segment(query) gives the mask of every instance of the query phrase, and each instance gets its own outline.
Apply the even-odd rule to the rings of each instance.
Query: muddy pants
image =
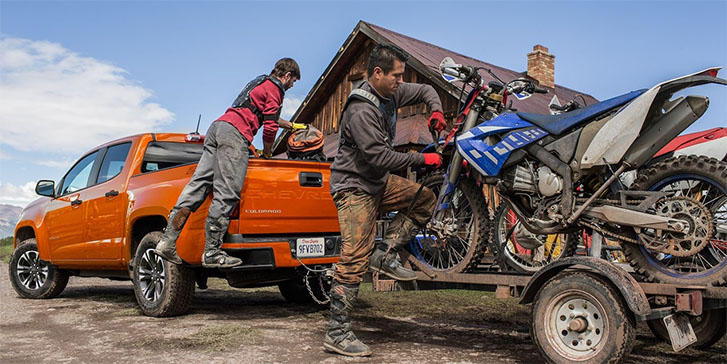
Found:
[[[180,194],[175,207],[186,208],[196,211],[209,193],[214,192],[208,215],[207,221],[215,221],[226,220],[240,198],[248,163],[248,149],[249,143],[235,127],[225,121],[216,121],[209,127],[205,139],[203,153],[193,176]]]
[[[340,260],[336,265],[334,280],[344,284],[359,284],[369,267],[369,259],[375,246],[376,220],[378,211],[383,213],[406,210],[421,185],[405,178],[390,174],[383,190],[374,196],[359,189],[351,189],[334,192],[333,199],[337,208],[342,240]],[[421,226],[425,225],[432,216],[436,202],[436,197],[430,189],[424,188],[408,217]]]

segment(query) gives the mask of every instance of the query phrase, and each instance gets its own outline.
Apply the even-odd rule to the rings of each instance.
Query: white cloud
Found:
[[[299,98],[295,97],[286,96],[283,101],[281,116],[284,119],[289,120],[295,113],[301,104],[303,100]]]
[[[1,150],[0,151],[0,159],[11,159],[11,156],[5,153]]]
[[[134,81],[127,79],[127,73],[124,69],[90,57],[83,57],[55,43],[15,38],[0,38],[0,127],[0,135],[4,135],[1,142],[21,151],[39,151],[59,153],[81,153],[96,145],[127,135],[160,130],[160,126],[172,122],[174,115],[158,104],[149,101],[153,94]]]
[[[64,160],[35,160],[34,163],[40,165],[54,168],[69,169],[73,164],[75,160],[71,159],[66,159]]]
[[[24,207],[29,203],[39,197],[35,192],[36,181],[30,181],[20,186],[12,185],[14,184],[0,182],[0,204],[6,204]]]

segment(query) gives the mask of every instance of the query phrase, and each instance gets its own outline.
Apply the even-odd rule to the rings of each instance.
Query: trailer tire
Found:
[[[727,332],[727,308],[723,308],[704,311],[700,316],[688,316],[697,339],[690,347],[698,349],[704,349],[708,348],[720,340]],[[649,328],[656,338],[669,343],[670,341],[669,334],[661,318],[646,321]]]
[[[187,312],[191,304],[195,289],[195,278],[194,271],[186,266],[173,264],[157,255],[154,250],[162,235],[162,232],[150,232],[144,236],[137,248],[134,260],[133,283],[136,299],[143,313],[148,316],[157,317],[166,317],[180,315]]]
[[[532,310],[531,336],[542,356],[548,363],[617,363],[623,360],[630,352],[633,346],[635,331],[635,318],[618,292],[611,284],[593,274],[582,272],[560,273],[542,287],[535,298]]]

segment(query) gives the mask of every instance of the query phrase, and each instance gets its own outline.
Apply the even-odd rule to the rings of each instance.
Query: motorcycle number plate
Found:
[[[677,352],[697,341],[697,338],[694,332],[688,317],[684,314],[676,313],[663,318],[663,321],[666,326],[674,352]]]
[[[325,249],[324,238],[298,238],[296,242],[296,253],[297,257],[301,258],[308,257],[321,257],[325,255]]]

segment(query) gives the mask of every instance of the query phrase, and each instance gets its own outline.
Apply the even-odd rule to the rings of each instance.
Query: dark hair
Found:
[[[292,76],[299,80],[301,79],[299,66],[295,60],[291,58],[283,58],[278,60],[270,74],[271,76],[282,77],[287,73],[290,72]]]
[[[394,60],[395,58],[402,62],[406,62],[408,58],[400,48],[391,44],[379,44],[371,51],[368,62],[367,73],[369,77],[374,74],[374,67],[380,67],[386,75],[394,68]]]

